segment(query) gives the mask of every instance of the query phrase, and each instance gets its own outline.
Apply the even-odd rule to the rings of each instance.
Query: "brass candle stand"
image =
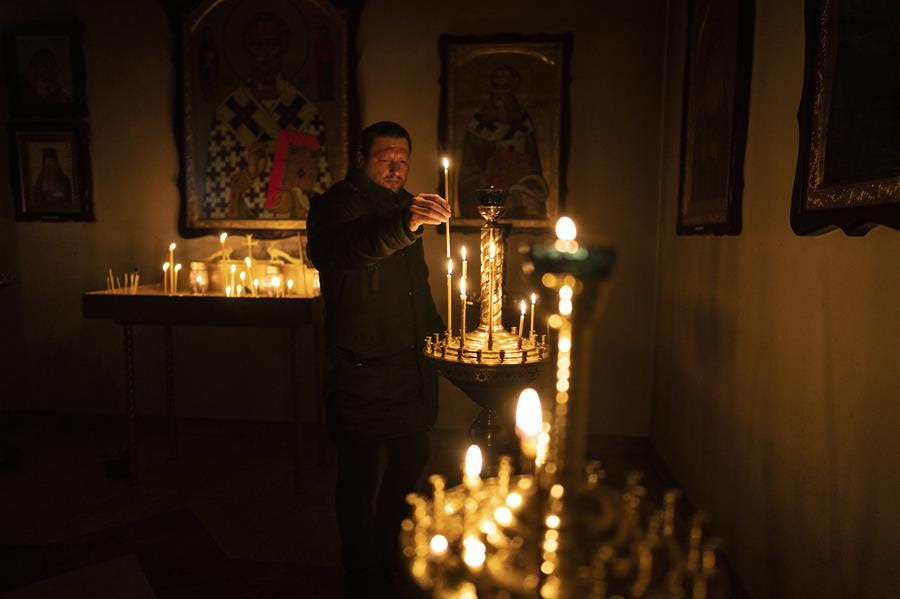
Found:
[[[589,404],[575,394],[574,383],[585,384],[591,365],[589,336],[607,296],[607,281],[616,257],[611,248],[580,248],[572,237],[532,248],[530,268],[541,285],[543,297],[558,308],[550,320],[557,333],[553,353],[556,369],[554,384],[546,391],[543,412],[551,418],[546,452],[535,461],[533,473],[514,475],[511,458],[503,455],[496,475],[482,479],[467,470],[464,484],[447,490],[442,476],[431,475],[432,499],[413,494],[407,498],[413,510],[401,527],[402,550],[415,584],[434,597],[460,599],[492,598],[591,599],[724,599],[730,596],[729,582],[719,562],[719,540],[706,538],[706,515],[678,513],[678,490],[668,490],[659,498],[650,498],[638,472],[629,473],[621,487],[607,483],[600,463],[584,460]]]
[[[467,331],[464,319],[458,330],[425,338],[425,355],[436,364],[438,372],[467,394],[482,410],[470,429],[470,437],[485,452],[485,472],[495,474],[500,453],[515,454],[516,441],[512,431],[514,400],[521,388],[537,378],[540,367],[549,357],[546,335],[538,335],[535,331],[507,330],[502,325],[503,270],[505,256],[502,227],[498,222],[504,211],[505,191],[493,188],[478,190],[479,212],[485,221],[480,233],[480,296],[479,324],[473,331]]]

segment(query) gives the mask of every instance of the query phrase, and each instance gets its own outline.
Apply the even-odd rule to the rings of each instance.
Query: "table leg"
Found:
[[[290,390],[293,401],[294,431],[294,471],[295,493],[301,493],[304,489],[304,478],[302,468],[302,425],[300,399],[298,391],[297,377],[297,328],[291,328],[289,341],[290,347],[290,360],[289,364],[290,376]]]
[[[164,332],[165,360],[165,389],[167,404],[167,410],[169,429],[169,460],[176,460],[179,456],[176,409],[175,400],[174,367],[173,334],[171,325],[164,325]]]
[[[130,458],[131,482],[134,487],[140,483],[140,475],[138,465],[138,450],[136,424],[135,385],[134,380],[134,354],[133,331],[132,324],[123,324],[124,334],[125,384],[125,403],[128,432],[128,449]]]
[[[325,416],[324,393],[324,343],[323,326],[321,320],[313,323],[313,342],[315,389],[316,419],[317,446],[316,450],[317,458],[317,465],[322,466],[327,465],[327,436],[324,424]]]

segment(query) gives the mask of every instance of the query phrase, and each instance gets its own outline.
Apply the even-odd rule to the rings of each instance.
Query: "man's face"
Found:
[[[409,170],[410,151],[408,141],[404,138],[382,137],[376,137],[365,160],[364,167],[366,173],[370,179],[380,186],[396,192],[405,184]]]
[[[280,34],[279,27],[273,22],[263,21],[253,26],[248,33],[246,44],[250,60],[251,67],[255,73],[265,76],[274,76],[281,72],[283,50],[283,40]]]

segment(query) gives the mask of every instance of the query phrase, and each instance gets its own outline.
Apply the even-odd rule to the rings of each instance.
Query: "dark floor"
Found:
[[[334,459],[326,454],[326,465],[316,465],[313,434],[305,435],[305,491],[295,494],[289,427],[245,422],[185,421],[180,424],[180,459],[170,462],[164,422],[143,421],[140,437],[142,484],[134,488],[122,477],[121,449],[125,423],[122,418],[31,414],[6,414],[0,423],[0,439],[15,450],[16,464],[0,472],[0,599],[49,598],[233,598],[342,597],[338,541],[333,511]],[[614,482],[629,468],[643,469],[651,494],[658,494],[666,481],[639,444],[606,439],[592,449],[604,459]],[[454,485],[466,443],[462,431],[438,431],[433,438],[433,459],[426,471],[444,473]]]

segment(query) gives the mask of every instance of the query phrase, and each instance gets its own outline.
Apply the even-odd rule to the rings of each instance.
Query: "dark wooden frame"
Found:
[[[829,121],[833,86],[836,82],[835,69],[842,32],[840,26],[841,1],[837,0],[806,0],[806,43],[804,87],[798,114],[800,138],[791,209],[791,227],[797,235],[817,234],[839,227],[845,234],[855,236],[864,235],[875,226],[880,224],[900,230],[900,176],[845,181],[829,183],[825,181],[825,168],[828,151]],[[846,93],[856,91],[855,86],[843,86]],[[900,162],[893,169],[900,172]]]
[[[180,167],[178,182],[180,193],[179,232],[182,237],[188,238],[219,234],[223,231],[255,234],[259,238],[276,238],[292,236],[296,231],[305,229],[305,220],[202,219],[191,215],[203,201],[203,189],[198,191],[189,186],[190,177],[199,166],[194,166],[192,157],[194,132],[191,126],[192,101],[188,92],[191,75],[185,65],[187,59],[185,49],[185,24],[190,17],[205,14],[204,10],[216,4],[221,4],[221,0],[164,0],[175,40],[173,56],[176,75],[176,86],[174,102],[174,127]],[[358,54],[355,43],[360,14],[365,0],[307,0],[311,3],[340,17],[343,37],[339,46],[341,68],[339,73],[343,94],[338,127],[325,127],[329,147],[336,146],[341,159],[329,165],[333,183],[342,178],[354,159],[355,141],[361,128],[356,77]]]
[[[747,133],[752,62],[755,9],[754,0],[706,1],[710,10],[736,9],[737,19],[733,30],[711,30],[709,35],[736,42],[736,51],[732,62],[734,78],[730,81],[732,96],[729,131],[715,130],[722,133],[723,138],[716,140],[728,150],[727,172],[715,172],[714,174],[727,177],[724,196],[720,198],[721,204],[715,212],[693,211],[690,200],[693,189],[692,169],[698,157],[694,150],[692,127],[699,111],[701,92],[708,92],[709,85],[700,90],[692,86],[699,74],[699,66],[710,59],[711,55],[698,55],[700,42],[696,25],[697,0],[688,2],[687,29],[683,95],[679,193],[676,232],[680,235],[704,234],[739,235],[742,227],[741,201],[743,188],[743,167]]]
[[[85,84],[85,65],[82,47],[82,25],[76,22],[42,22],[5,27],[3,31],[3,50],[7,84],[9,96],[9,109],[12,117],[74,117],[87,115]],[[20,82],[18,40],[23,37],[30,37],[34,38],[43,36],[52,37],[63,36],[69,39],[69,64],[65,65],[71,76],[71,101],[51,102],[35,102],[23,97]]]
[[[11,179],[16,220],[73,221],[93,221],[91,170],[87,127],[82,121],[62,121],[64,122],[9,123]],[[72,144],[73,164],[72,194],[79,207],[78,212],[41,211],[31,205],[30,192],[28,188],[32,182],[26,175],[31,169],[27,154],[24,150],[24,145],[30,141],[41,141],[41,137],[45,141],[68,141]]]
[[[569,100],[570,64],[574,37],[570,33],[554,34],[535,34],[531,35],[506,33],[483,36],[468,35],[464,36],[441,35],[439,39],[439,49],[441,64],[440,84],[441,88],[438,119],[439,151],[451,159],[450,184],[455,218],[451,219],[452,229],[472,230],[481,226],[484,222],[480,217],[466,218],[460,216],[459,198],[457,193],[462,151],[462,140],[455,140],[452,129],[450,99],[453,82],[451,76],[451,47],[456,46],[481,46],[487,54],[487,49],[495,45],[500,52],[504,48],[510,48],[512,52],[526,53],[542,46],[550,44],[557,47],[560,59],[558,83],[558,135],[554,141],[557,159],[554,164],[544,164],[545,155],[541,155],[543,172],[556,171],[557,184],[550,187],[550,194],[547,199],[547,218],[538,220],[513,219],[501,217],[501,221],[515,229],[541,230],[552,227],[564,207],[567,190],[566,177],[569,158],[570,132],[570,104]],[[439,170],[440,179],[439,192],[444,196],[443,171],[439,165],[435,165]]]

